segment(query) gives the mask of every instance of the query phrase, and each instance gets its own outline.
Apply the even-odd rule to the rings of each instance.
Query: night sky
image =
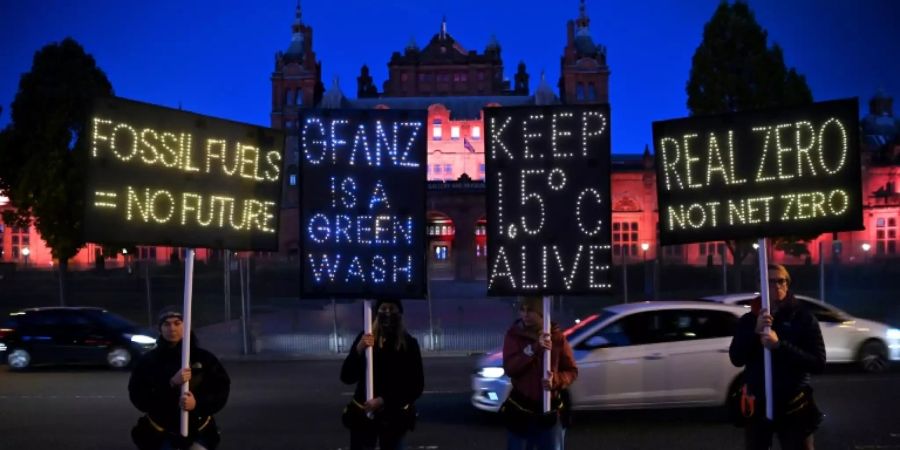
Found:
[[[276,51],[288,49],[296,1],[169,1],[139,2],[107,1],[0,1],[0,127],[6,126],[20,75],[29,70],[35,50],[69,35],[79,41],[104,70],[119,96],[229,119],[268,126],[271,103],[271,75]],[[421,49],[439,29],[442,16],[446,15],[448,32],[467,49],[483,50],[493,33],[501,44],[506,76],[512,78],[518,62],[524,60],[530,73],[532,94],[543,70],[555,91],[566,34],[566,21],[578,16],[578,1],[462,0],[451,2],[397,0],[304,1],[303,20],[314,27],[313,46],[323,68],[323,81],[328,88],[336,75],[346,96],[356,97],[356,77],[363,62],[368,64],[380,92],[392,51],[402,51],[413,36]],[[587,1],[593,39],[608,48],[613,152],[638,153],[651,141],[651,121],[687,115],[685,87],[693,53],[701,41],[703,25],[710,19],[719,1]],[[748,2],[771,40],[783,46],[786,63],[805,75],[816,100],[859,96],[862,110],[867,111],[869,98],[880,88],[900,101],[900,2],[893,0],[756,0]]]

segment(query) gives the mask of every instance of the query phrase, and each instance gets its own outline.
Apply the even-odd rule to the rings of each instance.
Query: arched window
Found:
[[[304,102],[303,101],[303,92],[302,90],[298,90],[296,91],[295,104],[298,106],[302,106]]]
[[[290,89],[286,89],[285,91],[284,106],[287,106],[292,105],[292,100],[293,102],[292,96],[292,92]]]
[[[597,91],[596,87],[594,83],[589,83],[588,87],[589,91],[588,92],[588,96],[589,100],[596,101],[597,99]]]
[[[582,83],[577,83],[576,88],[576,100],[583,101],[585,98],[584,84]]]

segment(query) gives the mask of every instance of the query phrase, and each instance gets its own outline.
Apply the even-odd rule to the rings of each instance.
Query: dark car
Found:
[[[119,369],[127,367],[140,355],[154,347],[156,341],[146,330],[123,318],[101,308],[87,307],[44,307],[25,309],[11,314],[0,326],[0,361],[6,362],[13,370],[20,370],[38,364],[105,364],[112,368]]]

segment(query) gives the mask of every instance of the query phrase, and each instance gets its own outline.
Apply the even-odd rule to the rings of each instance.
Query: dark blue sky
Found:
[[[148,1],[0,1],[0,122],[0,128],[9,122],[9,107],[17,89],[20,74],[29,70],[34,52],[45,44],[70,36],[79,41],[105,71],[119,96],[168,106],[239,121],[268,125],[271,100],[270,76],[274,66],[274,52],[288,48],[296,0],[234,1]],[[314,49],[323,66],[323,81],[328,87],[336,74],[346,95],[356,97],[356,78],[363,63],[369,64],[379,90],[386,77],[386,65],[393,51],[401,51],[413,36],[421,47],[439,30],[441,17],[446,14],[449,32],[467,49],[482,51],[493,33],[501,44],[506,76],[512,78],[517,62],[524,60],[530,73],[532,93],[543,69],[554,88],[558,79],[567,20],[577,17],[579,1],[461,0],[450,2],[399,0],[304,1],[303,20],[314,27]],[[613,150],[617,153],[640,152],[651,139],[651,121],[686,116],[685,86],[693,53],[701,39],[703,28],[720,0],[662,1],[587,1],[594,41],[607,46],[611,71],[610,86]],[[806,76],[816,100],[859,96],[863,110],[879,87],[900,100],[900,2],[893,0],[750,0],[750,5],[771,40],[783,46],[786,62]]]

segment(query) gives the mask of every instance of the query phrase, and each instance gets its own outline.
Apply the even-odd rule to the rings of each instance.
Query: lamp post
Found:
[[[644,275],[644,292],[645,298],[650,297],[651,291],[650,279],[647,267],[647,252],[650,246],[649,242],[644,242],[641,244],[642,254],[642,268]]]
[[[24,257],[24,267],[27,268],[28,266],[28,261],[30,253],[30,249],[28,247],[24,247],[21,251],[21,252]]]
[[[869,253],[870,249],[871,251],[871,246],[868,242],[861,244],[861,248],[864,252],[865,258],[864,260],[866,264],[868,263]]]

